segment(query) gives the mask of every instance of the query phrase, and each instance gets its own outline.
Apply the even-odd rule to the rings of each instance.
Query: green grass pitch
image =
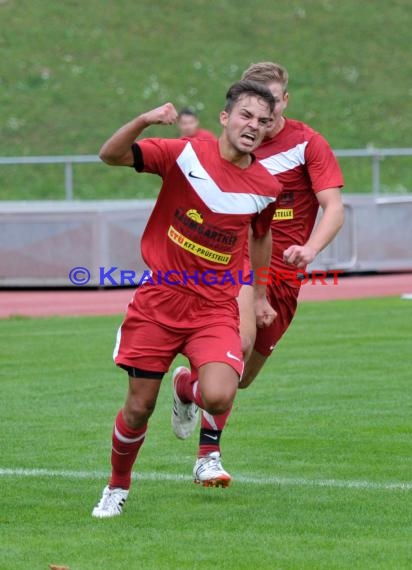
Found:
[[[295,322],[260,377],[249,390],[239,392],[232,417],[223,438],[224,465],[235,478],[230,489],[205,489],[192,484],[190,476],[196,450],[196,437],[184,442],[174,439],[170,427],[170,374],[166,378],[136,470],[141,480],[135,481],[122,517],[104,521],[91,519],[90,513],[105,483],[114,415],[124,400],[126,376],[112,365],[111,354],[116,328],[122,317],[14,319],[0,321],[2,420],[2,446],[0,466],[1,500],[0,521],[2,542],[0,568],[6,570],[42,570],[52,563],[70,566],[70,570],[177,569],[408,569],[412,567],[412,454],[411,337],[412,303],[398,298],[301,304]]]

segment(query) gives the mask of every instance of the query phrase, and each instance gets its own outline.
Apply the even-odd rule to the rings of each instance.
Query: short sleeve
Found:
[[[140,148],[142,159],[142,168],[138,171],[149,173],[157,174],[163,178],[167,172],[175,163],[177,158],[183,149],[184,145],[183,141],[175,139],[149,138],[140,140],[135,143]]]
[[[311,180],[312,187],[315,193],[329,188],[342,187],[344,183],[341,170],[337,160],[333,152],[328,143],[319,133],[315,133],[311,138],[306,147],[305,151],[306,167]]]
[[[276,209],[276,204],[277,203],[273,202],[266,207],[262,212],[254,217],[251,223],[253,234],[255,238],[259,238],[264,236],[270,228]]]

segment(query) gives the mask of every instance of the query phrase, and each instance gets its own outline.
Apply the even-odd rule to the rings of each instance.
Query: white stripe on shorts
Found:
[[[121,327],[120,325],[117,332],[115,346],[113,352],[113,359],[115,362],[116,357],[118,356],[119,348],[121,340]]]

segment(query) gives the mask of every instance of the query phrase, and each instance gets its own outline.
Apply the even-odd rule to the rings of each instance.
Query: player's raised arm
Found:
[[[134,162],[134,156],[131,148],[137,137],[150,125],[157,124],[169,125],[174,124],[177,118],[177,111],[172,103],[167,103],[161,106],[140,115],[117,130],[102,146],[99,153],[101,160],[107,164],[115,166],[132,166]]]

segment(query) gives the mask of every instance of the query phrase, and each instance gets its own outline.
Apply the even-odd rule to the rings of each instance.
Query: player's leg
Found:
[[[181,398],[186,401],[192,398],[215,428],[218,428],[214,421],[229,414],[236,394],[240,375],[229,365],[221,362],[212,362],[199,367],[198,380],[194,380],[194,375],[182,379],[177,388]],[[199,453],[193,471],[194,481],[204,486],[227,487],[231,481],[231,475],[224,470],[221,462],[220,447],[220,431],[216,429],[210,430],[202,428],[200,434],[200,440]]]
[[[240,319],[240,327],[241,345],[244,362],[250,356],[255,342],[256,334],[256,317],[254,309],[254,292],[252,286],[246,285],[242,286],[237,300],[239,309]],[[202,457],[214,451],[220,451],[220,438],[231,412],[231,407],[222,413],[213,415],[205,411],[201,412],[201,425],[199,439],[199,449],[198,456]],[[190,427],[185,432],[184,438],[178,432],[178,428],[174,428],[175,434],[183,439],[191,435],[195,427],[197,419],[192,411],[189,409],[191,421],[189,420]],[[188,374],[191,372],[186,369],[182,369],[177,372],[180,374]],[[196,375],[192,369],[192,375]]]
[[[294,317],[297,306],[297,301],[300,289],[289,285],[282,281],[276,284],[271,284],[268,289],[268,295],[269,301],[272,307],[276,312],[277,316],[269,327],[257,328],[256,338],[253,350],[249,358],[246,362],[244,371],[238,388],[245,389],[255,380],[280,340],[288,329]]]
[[[193,469],[193,476],[195,482],[204,486],[223,487],[229,487],[232,477],[222,466],[220,450],[220,439],[221,431],[219,427],[221,423],[225,424],[231,411],[239,380],[239,375],[232,367],[224,363],[217,362],[207,364],[199,368],[199,390],[202,403],[201,407],[206,419],[212,423],[217,429],[210,430],[206,428],[201,428],[198,457]]]
[[[186,403],[195,402],[203,411],[203,426],[200,431],[200,441],[198,457],[194,470],[194,477],[196,481],[208,486],[228,486],[232,477],[222,468],[220,454],[220,425],[224,426],[229,415],[236,392],[243,365],[240,339],[237,327],[224,326],[206,327],[196,333],[186,347],[185,352],[192,364],[192,371],[187,370],[179,376],[175,388],[181,400]],[[195,367],[199,365],[199,373]]]
[[[133,300],[129,307],[124,321],[118,332],[116,344],[113,356],[116,364],[127,371],[129,376],[128,390],[124,406],[117,414],[113,430],[111,461],[112,471],[108,486],[104,490],[102,498],[92,514],[96,517],[108,517],[120,514],[130,487],[133,465],[145,438],[148,420],[152,413],[156,403],[162,377],[169,367],[182,341],[178,334],[166,327],[147,319],[146,311],[151,311],[150,297],[154,295],[150,290],[147,296],[144,290],[136,292]]]
[[[193,433],[196,428],[199,406],[194,402],[198,401],[199,382],[198,381],[199,375],[198,371],[193,366],[191,370],[183,366],[178,368],[174,371],[173,378],[174,402],[172,414],[172,425],[175,435],[180,439],[185,439]],[[231,406],[220,414],[212,414],[202,409],[201,412],[201,426],[199,436],[199,441],[198,458],[204,457],[216,452],[220,453],[220,440],[222,432],[231,413]]]
[[[209,362],[199,367],[198,392],[197,401],[206,412],[213,415],[218,415],[224,413],[231,408],[233,401],[235,397],[239,381],[239,373],[230,365],[224,362]]]
[[[277,343],[289,327],[295,313],[299,289],[283,284],[279,284],[275,289],[273,285],[269,289],[269,300],[277,315],[271,326],[257,329],[256,339],[254,349],[245,364],[245,368],[238,387],[242,389],[248,387],[258,375]],[[205,450],[210,449],[210,441],[217,445],[220,453],[220,440],[227,421],[230,414],[230,410],[224,414],[217,416],[212,416],[203,412],[202,415],[199,443],[199,456],[204,455]],[[240,305],[240,328],[242,331],[242,305]],[[243,287],[243,289],[253,289],[250,287]]]
[[[112,472],[109,484],[110,488],[121,488],[126,489],[130,488],[132,469],[138,453],[144,442],[149,419],[155,407],[163,373],[157,373],[133,369],[131,376],[129,371],[129,383],[127,397],[123,408],[118,412],[115,422],[112,437],[112,451],[111,458]]]
[[[256,336],[256,317],[254,309],[254,291],[252,286],[247,285],[243,285],[240,290],[238,298],[238,303],[240,319],[240,327],[241,345],[243,356],[243,360],[247,361],[252,352]],[[213,415],[205,411],[201,412],[201,424],[199,438],[199,444],[198,457],[203,457],[213,452],[220,451],[220,441],[222,433],[230,416],[231,408],[222,413]],[[194,420],[194,426],[197,421]]]
[[[262,369],[268,359],[269,355],[264,355],[259,352],[254,348],[245,364],[245,368],[240,382],[239,383],[239,389],[244,389],[248,387],[253,381],[257,376]]]
[[[140,449],[144,443],[149,419],[154,410],[163,374],[129,368],[129,387],[124,407],[120,409],[116,417],[112,434],[111,475],[108,484],[103,491],[102,498],[92,512],[92,517],[105,518],[120,515],[129,492],[133,467]]]

